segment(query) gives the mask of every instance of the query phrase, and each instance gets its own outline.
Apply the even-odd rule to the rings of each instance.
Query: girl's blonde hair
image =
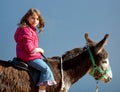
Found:
[[[27,26],[27,22],[26,24],[28,18],[35,13],[38,15],[39,23],[37,26],[39,30],[40,33],[43,29],[44,25],[44,21],[42,17],[42,15],[41,15],[39,10],[34,8],[30,8],[32,9],[29,9],[27,13],[24,15],[20,21],[21,22],[17,25],[21,25],[19,26],[23,27]]]

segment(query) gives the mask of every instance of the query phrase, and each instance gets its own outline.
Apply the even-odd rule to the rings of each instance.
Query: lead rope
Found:
[[[98,89],[98,81],[96,81],[96,92],[100,91]]]
[[[64,78],[63,67],[63,63],[62,56],[60,61],[61,63],[61,76],[62,80],[61,78],[62,85],[61,86],[61,90],[64,90],[65,86],[64,82]]]

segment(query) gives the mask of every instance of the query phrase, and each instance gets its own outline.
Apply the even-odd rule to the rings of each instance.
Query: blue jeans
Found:
[[[29,62],[28,61],[28,65],[29,65],[38,70],[41,72],[40,77],[40,81],[39,79],[38,85],[41,83],[46,82],[47,83],[47,81],[54,81],[54,77],[52,72],[50,68],[46,63],[47,62],[45,62],[41,59],[37,59],[33,60]],[[46,85],[47,85],[48,84],[46,84]]]

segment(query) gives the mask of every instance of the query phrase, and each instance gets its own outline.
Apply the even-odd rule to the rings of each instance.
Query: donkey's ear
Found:
[[[107,44],[107,41],[109,34],[106,34],[102,40],[98,43],[97,44],[95,48],[95,53],[97,54],[101,52],[105,44]]]
[[[85,33],[85,38],[88,45],[95,45],[97,43],[95,42],[91,39],[89,38],[88,33]]]

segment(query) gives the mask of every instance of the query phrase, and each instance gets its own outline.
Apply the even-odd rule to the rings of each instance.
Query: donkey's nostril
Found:
[[[111,81],[113,79],[110,77],[109,76],[108,81]]]

